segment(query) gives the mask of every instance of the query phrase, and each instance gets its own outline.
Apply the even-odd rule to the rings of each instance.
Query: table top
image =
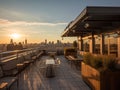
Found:
[[[55,63],[54,59],[47,59],[46,62],[46,64],[55,64]]]
[[[56,55],[56,52],[48,52],[49,55]]]
[[[51,52],[53,51],[47,53],[56,54],[56,52]]]
[[[79,57],[80,58],[76,58],[72,56],[68,56],[72,59],[71,60],[79,61],[83,61],[83,58]]]

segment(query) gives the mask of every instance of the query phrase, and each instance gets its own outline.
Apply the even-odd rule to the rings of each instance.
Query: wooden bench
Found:
[[[15,59],[11,59],[4,61],[6,62],[2,61],[1,62],[1,66],[4,76],[16,76],[18,73],[17,67],[16,66],[18,62],[16,57]]]
[[[12,77],[8,76],[10,77],[5,77],[3,73],[3,71],[1,67],[1,64],[0,67],[0,90],[10,90],[13,85],[15,84],[13,83],[17,83],[17,90],[18,88],[18,78],[16,77]]]
[[[83,58],[76,58],[70,55],[66,56],[71,65],[72,68],[72,64],[75,64],[77,70],[78,67],[81,67],[81,63],[83,60]]]

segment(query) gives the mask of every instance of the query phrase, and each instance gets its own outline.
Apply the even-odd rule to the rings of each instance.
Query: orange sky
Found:
[[[46,39],[49,41],[53,41],[62,40],[62,42],[72,42],[77,39],[75,38],[64,38],[64,40],[61,39],[61,34],[64,30],[68,24],[70,22],[75,19],[86,6],[119,6],[120,4],[120,0],[79,0],[51,0],[53,1],[45,0],[0,0],[0,43],[9,43],[11,38],[10,35],[14,33],[17,33],[21,35],[21,37],[17,39],[14,38],[14,41],[17,42],[23,42],[26,37],[29,43],[38,43],[42,42]]]

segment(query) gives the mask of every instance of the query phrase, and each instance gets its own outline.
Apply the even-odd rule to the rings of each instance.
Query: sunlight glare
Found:
[[[20,34],[16,33],[12,33],[14,34],[11,34],[11,38],[15,39],[19,39],[20,38]]]

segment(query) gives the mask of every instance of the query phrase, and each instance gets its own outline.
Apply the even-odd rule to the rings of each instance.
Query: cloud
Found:
[[[3,19],[0,19],[0,26],[7,26],[5,25],[14,26],[21,25],[32,26],[36,26],[34,25],[41,26],[54,26],[63,25],[67,25],[69,23],[61,23],[63,22],[57,23],[48,23],[44,22],[46,23],[42,22],[34,22],[20,21],[11,21]]]

